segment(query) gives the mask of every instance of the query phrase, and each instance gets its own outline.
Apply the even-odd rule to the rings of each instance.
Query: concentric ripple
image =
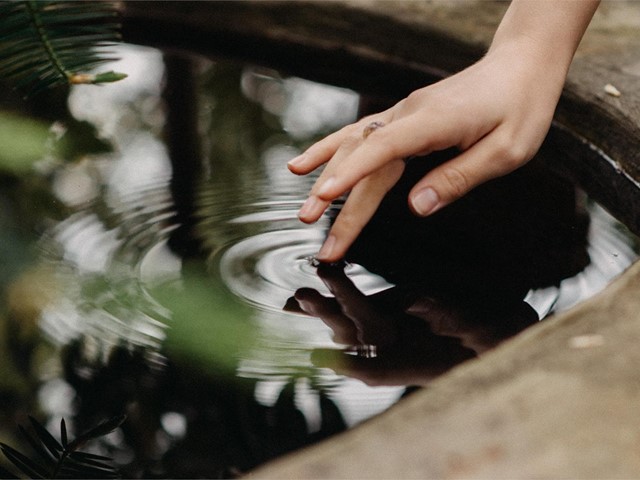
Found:
[[[326,295],[331,294],[316,274],[314,256],[319,249],[324,238],[323,233],[316,229],[293,229],[289,230],[267,232],[241,240],[226,250],[220,258],[220,272],[225,283],[232,292],[246,301],[263,308],[280,309],[295,290],[303,286],[313,288]],[[349,265],[345,270],[360,290],[367,294],[390,286],[381,278],[371,274],[359,266]]]
[[[166,243],[169,233],[177,226],[172,223],[173,205],[165,185],[160,184],[118,199],[111,199],[111,205],[107,205],[101,200],[97,200],[79,209],[51,229],[40,242],[44,260],[53,266],[55,282],[60,288],[60,297],[42,315],[41,328],[53,342],[62,345],[79,338],[95,338],[113,346],[125,339],[132,344],[144,347],[159,348],[164,338],[164,333],[170,314],[148,291],[148,287],[156,282],[174,279],[180,275],[180,260],[168,250]]]

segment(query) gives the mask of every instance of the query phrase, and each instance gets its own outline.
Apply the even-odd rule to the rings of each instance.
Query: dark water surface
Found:
[[[526,327],[597,292],[636,258],[635,242],[617,222],[566,183],[533,164],[517,174],[491,184],[430,219],[417,220],[406,211],[406,189],[426,165],[445,160],[450,151],[408,164],[406,175],[352,249],[345,265],[318,268],[313,258],[339,205],[314,226],[303,225],[295,217],[315,177],[299,178],[288,173],[285,163],[316,139],[355,119],[365,103],[356,93],[295,78],[281,78],[274,72],[226,63],[166,58],[153,49],[125,46],[117,70],[131,74],[127,81],[104,88],[79,87],[70,92],[69,109],[77,119],[90,121],[115,151],[43,167],[46,188],[63,214],[40,213],[37,258],[7,286],[6,365],[2,386],[2,434],[12,439],[13,425],[28,413],[55,424],[63,416],[79,432],[110,416],[127,413],[127,423],[95,448],[115,458],[126,476],[231,477],[284,453],[335,434],[387,409],[404,395],[457,364],[478,355]]]

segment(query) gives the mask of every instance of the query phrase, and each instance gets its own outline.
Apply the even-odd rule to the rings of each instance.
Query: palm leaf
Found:
[[[16,88],[24,89],[30,96],[44,89],[63,84],[94,83],[114,82],[127,76],[113,71],[93,74],[88,71],[113,59],[105,49],[120,41],[119,31],[120,27],[114,3],[109,1],[16,0],[0,0],[0,78],[14,82]]]

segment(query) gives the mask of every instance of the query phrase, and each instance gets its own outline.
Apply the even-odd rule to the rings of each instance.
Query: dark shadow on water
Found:
[[[411,159],[407,171],[397,186],[387,195],[378,211],[348,253],[347,260],[364,265],[368,269],[383,276],[393,283],[422,283],[442,295],[483,301],[521,299],[529,289],[556,284],[562,279],[576,274],[588,264],[587,244],[588,216],[580,207],[574,186],[543,169],[535,162],[507,176],[488,183],[428,218],[417,218],[407,208],[407,196],[411,187],[428,169],[445,161],[455,154],[453,150],[422,158]]]

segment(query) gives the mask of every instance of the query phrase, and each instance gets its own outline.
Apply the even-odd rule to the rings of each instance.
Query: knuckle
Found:
[[[336,233],[341,234],[345,236],[354,231],[361,229],[362,223],[360,216],[354,212],[349,209],[343,209],[338,216],[334,224],[333,229]]]
[[[442,174],[444,180],[452,197],[459,198],[466,194],[470,190],[472,186],[466,174],[461,170],[453,166],[448,166],[443,169]]]
[[[355,306],[350,303],[352,302],[346,302],[341,305],[341,307],[342,313],[347,317],[351,319],[357,319],[361,314],[360,310]]]
[[[432,97],[433,89],[428,87],[427,88],[423,88],[412,91],[406,98],[406,102],[410,105],[415,105],[413,104],[421,105],[426,100]]]
[[[502,135],[497,141],[496,158],[501,162],[503,166],[509,170],[513,170],[529,160],[532,154],[527,145],[516,140],[514,136],[508,135]]]
[[[340,149],[352,150],[359,144],[360,140],[359,136],[354,129],[352,130],[349,135],[345,136],[341,143]]]

